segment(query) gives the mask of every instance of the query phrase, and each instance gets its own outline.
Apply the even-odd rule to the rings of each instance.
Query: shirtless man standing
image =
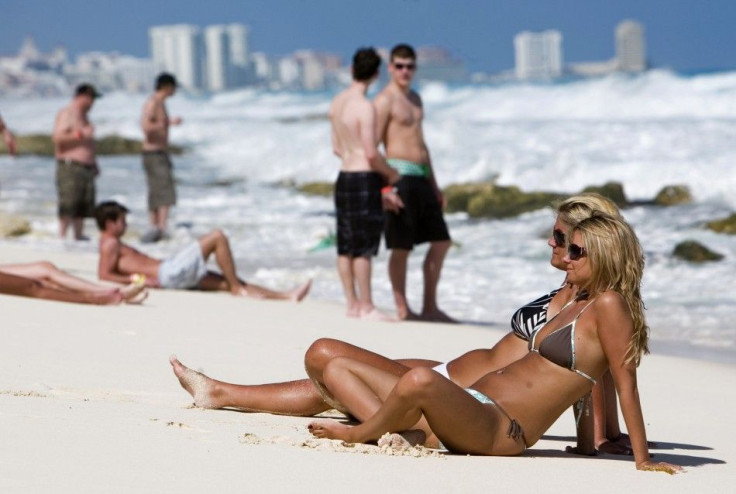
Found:
[[[207,291],[228,291],[234,295],[266,299],[290,300],[298,303],[306,296],[311,286],[311,280],[292,290],[284,292],[273,291],[253,284],[247,283],[238,278],[228,239],[221,230],[214,230],[203,236],[172,256],[162,261],[151,257],[123,243],[121,239],[127,228],[127,208],[113,201],[107,201],[98,205],[95,211],[96,222],[101,232],[99,248],[98,278],[119,283],[139,283],[143,280],[146,286],[157,288],[184,289],[196,288]],[[213,253],[222,274],[215,273],[207,270],[206,261]]]
[[[402,178],[397,184],[398,192],[405,206],[399,212],[386,212],[386,246],[392,250],[389,262],[389,273],[398,314],[401,319],[417,319],[440,322],[456,322],[438,308],[436,297],[442,264],[451,244],[449,233],[443,217],[444,198],[436,182],[428,149],[424,141],[422,126],[423,110],[421,98],[410,86],[416,67],[416,55],[411,45],[399,44],[391,50],[389,69],[391,80],[374,100],[377,117],[377,134],[384,145],[388,164],[399,172]],[[423,264],[424,284],[423,310],[419,315],[411,311],[406,298],[406,278],[408,258],[413,246],[425,242],[431,242]]]
[[[148,204],[151,229],[140,239],[145,243],[156,242],[165,237],[169,210],[176,202],[172,165],[168,152],[168,143],[169,125],[180,125],[182,121],[179,117],[169,118],[164,101],[175,93],[177,86],[175,77],[167,73],[162,73],[157,77],[154,94],[147,100],[143,108],[141,120],[141,126],[144,134],[143,149],[143,163],[148,189]]]
[[[99,173],[95,151],[94,129],[87,116],[94,103],[95,99],[101,96],[91,84],[80,84],[75,91],[75,96],[70,104],[57,113],[52,138],[55,148],[56,166],[56,184],[58,195],[58,212],[60,224],[60,235],[62,239],[66,237],[66,233],[70,224],[73,228],[74,238],[78,240],[88,240],[83,234],[84,217],[93,217],[95,201],[95,188],[94,179]]]
[[[378,76],[381,59],[373,48],[361,48],[353,56],[352,71],[353,81],[350,86],[335,97],[330,105],[331,136],[333,151],[341,160],[341,166],[335,189],[335,203],[337,215],[337,244],[338,256],[337,265],[347,303],[347,316],[378,320],[393,320],[374,307],[371,292],[371,258],[377,254],[384,222],[382,203],[391,211],[398,211],[402,204],[390,185],[382,190],[383,184],[396,182],[399,178],[398,173],[387,165],[377,148],[375,110],[366,95],[369,86]]]

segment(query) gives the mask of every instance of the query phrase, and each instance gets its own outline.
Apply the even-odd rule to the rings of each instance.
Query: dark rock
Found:
[[[698,263],[722,260],[724,256],[711,250],[699,243],[693,240],[688,240],[677,244],[672,254],[674,257],[695,263]]]
[[[447,186],[443,191],[443,194],[447,203],[446,211],[450,213],[457,212],[467,212],[470,199],[476,195],[483,193],[489,193],[497,186],[492,182],[480,182],[476,183],[456,184]]]
[[[298,186],[297,188],[300,192],[311,195],[328,196],[332,196],[334,193],[334,182],[312,182],[310,183],[305,183]]]
[[[119,155],[140,154],[142,149],[142,144],[140,140],[130,139],[115,135],[109,135],[96,140],[96,153],[99,155]],[[54,156],[54,146],[50,135],[46,134],[33,134],[16,136],[18,155]],[[170,153],[176,155],[184,154],[185,149],[181,146],[171,145],[169,148]],[[5,154],[7,151],[4,147],[0,149],[0,154]]]
[[[719,233],[724,233],[733,235],[736,234],[736,213],[732,213],[730,216],[719,220],[715,220],[707,223],[706,226],[709,229],[715,231]]]
[[[564,197],[566,195],[547,192],[522,192],[517,186],[494,186],[489,190],[480,192],[468,200],[467,211],[469,216],[475,218],[505,218],[514,217],[524,213],[548,207],[554,202]]]
[[[597,193],[613,201],[617,206],[622,208],[629,206],[629,202],[626,198],[622,184],[618,182],[608,182],[601,186],[588,186],[581,192],[592,192]]]
[[[662,188],[654,198],[653,203],[660,206],[672,206],[682,204],[689,204],[693,202],[693,199],[689,187],[685,185],[669,185]]]
[[[31,230],[30,222],[26,219],[22,217],[4,213],[0,213],[0,238],[20,236],[29,233]]]

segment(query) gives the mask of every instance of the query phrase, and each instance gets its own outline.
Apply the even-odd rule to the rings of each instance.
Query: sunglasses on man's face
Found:
[[[579,260],[582,257],[584,257],[588,254],[585,248],[575,244],[570,244],[567,249],[568,257],[573,261]]]
[[[553,237],[553,240],[556,246],[557,247],[561,248],[565,246],[566,240],[565,234],[560,230],[558,229],[554,229],[552,233]]]
[[[412,63],[406,63],[408,64],[400,63],[393,63],[394,68],[398,70],[403,70],[405,69],[409,71],[414,71],[416,67],[416,65]]]

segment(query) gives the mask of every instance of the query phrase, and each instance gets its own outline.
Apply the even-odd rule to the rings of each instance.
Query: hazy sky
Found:
[[[562,32],[565,62],[608,59],[614,55],[613,30],[618,21],[629,17],[645,24],[649,57],[654,65],[686,70],[736,67],[736,0],[363,0],[210,0],[206,1],[164,0],[0,0],[0,55],[16,54],[24,36],[32,35],[40,48],[45,51],[58,44],[66,46],[72,55],[86,51],[117,51],[138,56],[149,56],[147,29],[153,25],[187,23],[202,26],[218,23],[241,22],[251,27],[251,49],[277,55],[304,48],[334,52],[346,56],[362,45],[387,46],[404,41],[416,45],[437,45],[447,47],[456,55],[466,60],[471,70],[494,72],[513,67],[513,35],[522,30],[558,29]]]

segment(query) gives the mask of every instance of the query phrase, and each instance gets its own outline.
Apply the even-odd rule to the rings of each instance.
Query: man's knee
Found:
[[[211,231],[206,235],[216,241],[221,241],[219,240],[224,239],[226,240],[227,238],[225,234],[222,230],[218,228]]]

